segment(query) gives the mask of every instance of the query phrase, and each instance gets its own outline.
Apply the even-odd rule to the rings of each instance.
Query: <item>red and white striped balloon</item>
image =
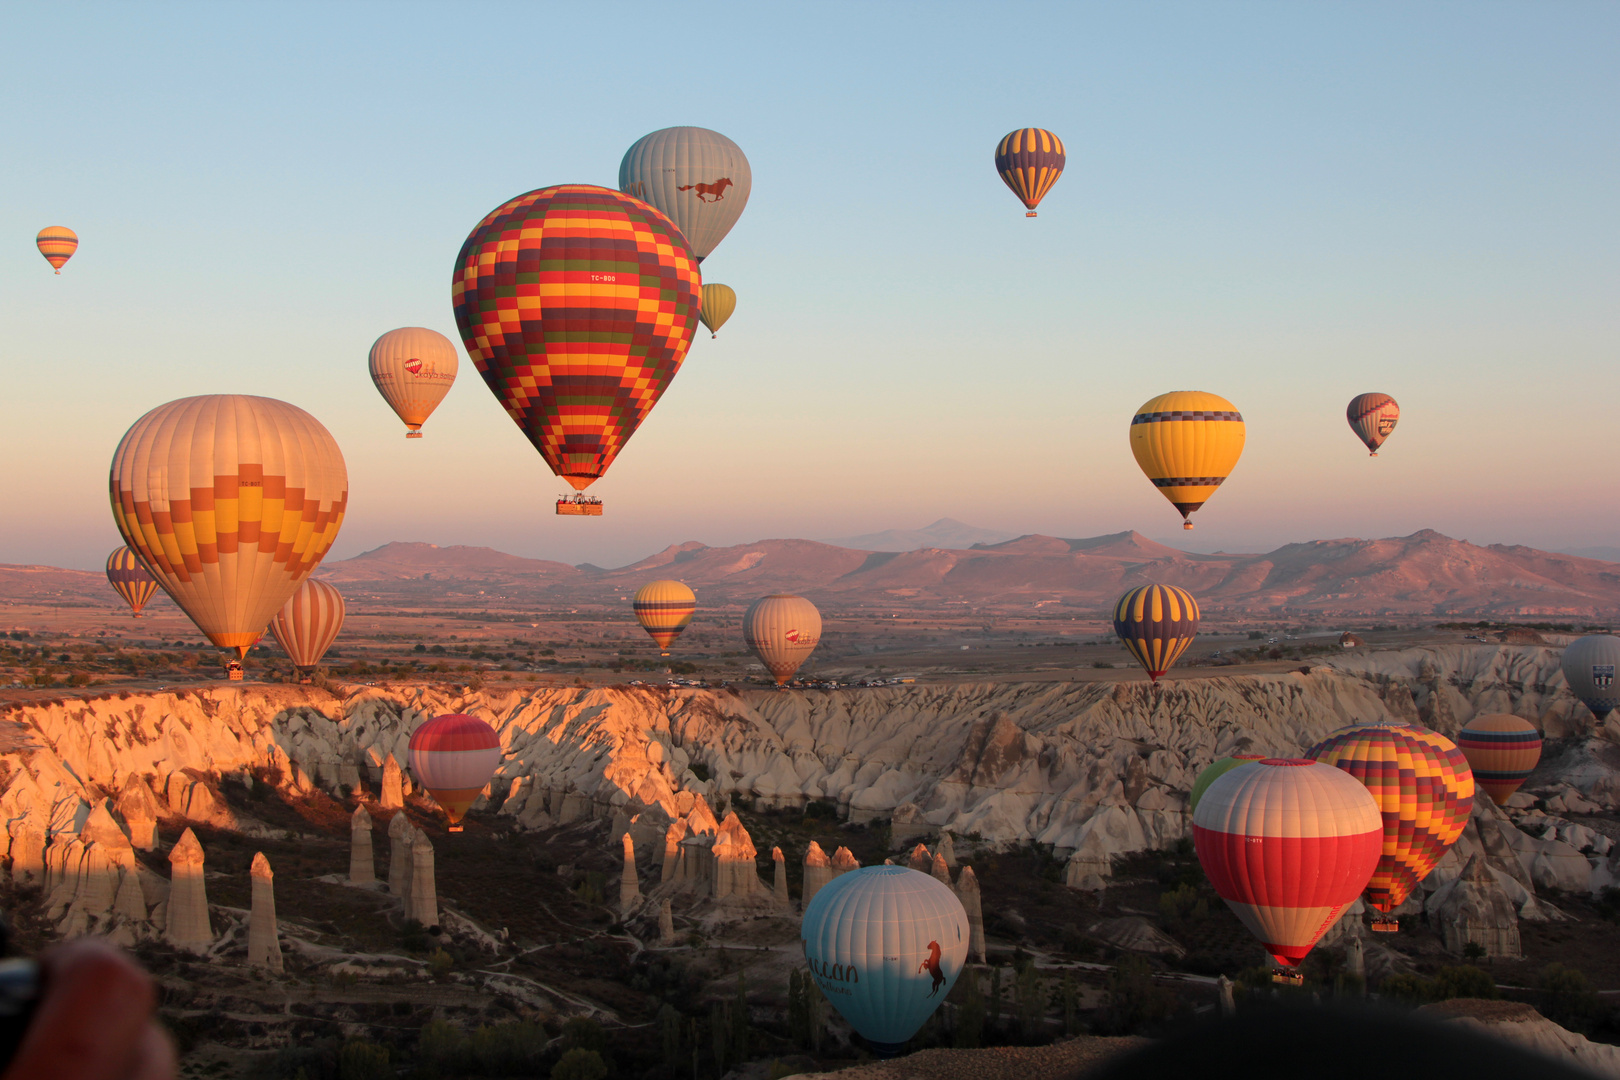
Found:
[[[486,721],[464,714],[450,714],[437,717],[418,727],[411,735],[408,754],[410,767],[417,780],[431,793],[452,824],[453,830],[490,780],[502,756],[499,736]]]
[[[1281,965],[1296,966],[1368,884],[1378,864],[1383,846],[1383,824],[1378,803],[1364,785],[1344,771],[1309,759],[1270,759],[1240,765],[1215,780],[1204,793],[1193,816],[1195,847],[1200,862],[1217,893]]]
[[[308,578],[272,619],[269,628],[275,639],[304,676],[310,676],[341,630],[346,610],[342,596],[335,588],[326,582]]]

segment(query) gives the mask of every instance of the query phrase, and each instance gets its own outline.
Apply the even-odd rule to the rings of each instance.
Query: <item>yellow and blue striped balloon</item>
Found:
[[[1117,603],[1113,613],[1114,631],[1154,681],[1168,670],[1185,651],[1195,638],[1200,618],[1200,607],[1189,592],[1173,586],[1150,584],[1128,591]]]

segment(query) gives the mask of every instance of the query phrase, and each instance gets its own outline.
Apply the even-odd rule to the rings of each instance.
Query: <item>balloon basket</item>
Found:
[[[1183,526],[1184,530],[1192,530],[1195,526],[1189,521],[1185,521]]]
[[[459,824],[453,824],[448,827],[447,831],[451,833],[460,833],[464,831],[464,827]]]
[[[1370,928],[1375,933],[1398,933],[1400,929],[1400,924],[1397,918],[1385,916],[1374,916],[1371,921]]]
[[[558,499],[556,506],[556,514],[564,516],[602,516],[603,511],[601,501],[597,499],[565,498]]]
[[[419,439],[423,437],[423,433],[420,431],[408,431],[405,436],[408,439]]]
[[[1027,211],[1025,216],[1028,218],[1033,218],[1037,217],[1037,211]]]
[[[1273,970],[1271,980],[1274,984],[1298,987],[1303,985],[1304,977],[1302,973],[1296,971],[1292,972],[1281,970]]]
[[[243,667],[241,663],[233,660],[226,664],[227,681],[243,681]]]

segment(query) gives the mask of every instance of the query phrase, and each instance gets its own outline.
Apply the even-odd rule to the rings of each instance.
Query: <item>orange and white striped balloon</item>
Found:
[[[311,578],[305,581],[270,622],[270,632],[304,677],[310,676],[341,630],[345,616],[345,604],[339,591],[328,583]]]
[[[408,754],[410,768],[418,780],[432,795],[446,814],[454,831],[459,831],[459,822],[490,780],[502,756],[499,736],[489,724],[478,718],[463,713],[438,716],[418,727],[410,736]]]

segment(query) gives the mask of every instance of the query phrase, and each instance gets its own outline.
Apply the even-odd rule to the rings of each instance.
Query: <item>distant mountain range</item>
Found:
[[[852,537],[819,541],[834,546],[871,551],[902,552],[932,547],[943,548],[968,548],[981,544],[995,544],[1016,538],[1016,532],[987,530],[948,518],[942,518],[923,528],[912,530],[889,530]]]
[[[1035,535],[965,548],[929,547],[900,551],[861,549],[808,540],[776,539],[722,548],[686,541],[626,567],[607,569],[519,557],[486,548],[396,542],[320,568],[317,576],[338,586],[359,611],[374,605],[522,611],[622,607],[639,585],[661,577],[678,578],[693,588],[705,606],[739,606],[769,592],[802,592],[831,612],[903,610],[1101,613],[1127,588],[1152,581],[1179,585],[1193,592],[1211,617],[1466,618],[1579,621],[1620,620],[1620,564],[1514,546],[1477,546],[1426,530],[1405,537],[1374,540],[1337,539],[1287,545],[1265,554],[1203,554],[1179,551],[1131,531],[1078,540]],[[119,603],[100,573],[31,566],[0,566],[0,603],[113,606]]]

